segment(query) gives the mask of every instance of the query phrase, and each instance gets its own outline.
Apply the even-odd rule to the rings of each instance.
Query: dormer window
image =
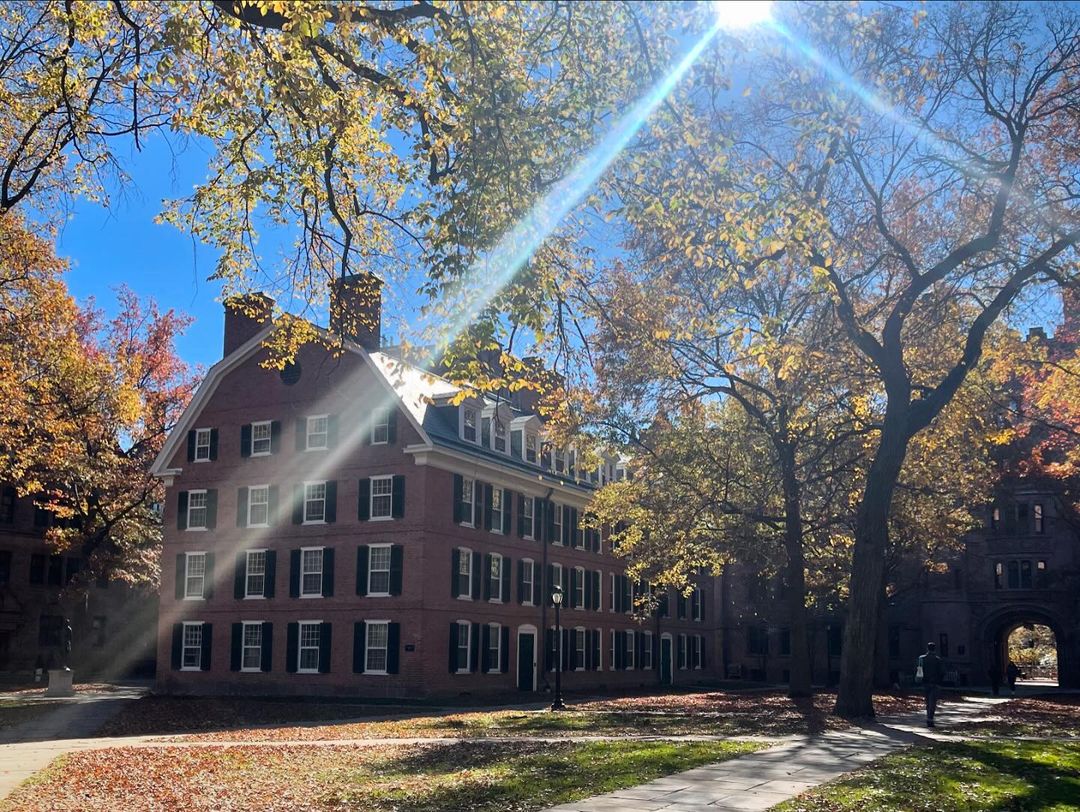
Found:
[[[468,442],[477,443],[477,409],[469,407],[464,407],[462,413],[462,438]]]
[[[554,472],[561,474],[565,472],[565,452],[560,449],[555,449],[554,454]]]
[[[507,429],[505,424],[496,417],[493,421],[493,446],[495,450],[504,453],[507,451]]]
[[[537,461],[538,436],[534,434],[527,434],[525,436],[525,457],[526,461],[535,464]]]

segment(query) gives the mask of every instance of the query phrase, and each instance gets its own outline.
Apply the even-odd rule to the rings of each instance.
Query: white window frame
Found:
[[[693,662],[693,670],[701,670],[703,666],[702,661],[703,636],[697,633],[694,637]]]
[[[389,443],[390,408],[376,409],[369,437],[369,441],[370,445],[383,445]]]
[[[597,627],[595,631],[597,636],[596,639],[598,642],[597,649],[598,659],[596,667],[596,670],[602,671],[604,667],[603,662],[604,658],[603,656],[604,648],[602,644],[602,628]]]
[[[472,569],[473,561],[472,550],[468,548],[458,547],[459,559],[458,570],[454,576],[460,580],[466,573],[462,572],[462,562],[467,562],[468,575],[467,579],[467,587],[463,592],[460,588],[460,582],[458,585],[458,600],[473,600],[472,595]]]
[[[522,494],[518,497],[523,500],[522,515],[526,522],[522,537],[527,540],[534,540],[535,532],[535,502],[534,497]]]
[[[1035,502],[1032,506],[1032,531],[1036,534],[1043,534],[1045,531],[1045,511],[1043,503]]]
[[[564,597],[564,607],[566,598],[565,570],[562,564],[557,562],[552,562],[551,566],[553,567],[553,584],[551,584],[552,593],[556,585],[558,585],[563,593]]]
[[[499,453],[510,454],[509,432],[507,426],[499,418],[497,414],[492,416],[492,428],[491,432],[492,438],[492,449]],[[498,444],[501,439],[502,447],[500,448]]]
[[[369,519],[372,521],[388,521],[393,519],[393,475],[379,475],[370,477],[369,502]],[[375,506],[377,499],[387,499],[387,510],[385,514],[380,513],[376,515]],[[376,494],[375,482],[388,484],[390,490],[385,493]]]
[[[297,647],[297,674],[315,674],[320,673],[319,669],[322,664],[320,661],[321,651],[321,626],[324,621],[318,620],[298,621]],[[313,626],[317,629],[318,637],[318,643],[314,646],[304,646],[304,632],[306,627],[311,627]],[[315,668],[302,666],[304,649],[311,650],[313,647],[315,651]]]
[[[642,670],[651,670],[653,667],[653,633],[650,631],[645,631],[643,641],[643,653],[641,667]]]
[[[677,660],[681,660],[682,664],[678,670],[689,670],[690,666],[690,655],[688,645],[688,636],[683,633],[679,633],[677,640]]]
[[[533,597],[535,585],[535,569],[536,565],[534,560],[530,558],[523,558],[521,561],[523,567],[522,582],[522,587],[523,595],[522,604],[526,606],[534,606]],[[524,577],[527,571],[528,577]]]
[[[577,587],[573,596],[572,595],[574,608],[583,609],[588,609],[585,605],[585,577],[586,571],[584,567],[575,565],[574,570],[578,573],[577,583]],[[580,590],[580,602],[578,598],[577,590]]]
[[[524,432],[525,437],[523,447],[523,457],[526,462],[536,465],[540,463],[539,444],[539,437],[536,433]],[[529,457],[530,449],[530,440],[532,446],[531,450],[532,454],[532,458]]]
[[[211,461],[212,428],[195,428],[195,439],[193,453],[193,462],[199,463]],[[205,449],[205,456],[200,456],[200,450]]]
[[[207,553],[205,551],[185,552],[184,584],[183,593],[183,600],[205,600],[206,586],[206,557]],[[202,573],[198,575],[191,575],[192,562],[197,559],[202,561]],[[193,594],[190,590],[190,582],[192,578],[200,578],[200,588],[198,594]]]
[[[610,655],[609,670],[616,670],[616,665],[615,646],[617,637],[617,633],[615,629],[610,629],[609,639],[610,645]]]
[[[201,658],[203,646],[204,623],[201,621],[185,621],[182,623],[180,671],[198,671],[202,670]],[[199,640],[197,645],[188,645],[187,640],[187,630],[190,628],[199,628]],[[194,665],[185,665],[185,654],[188,649],[193,649],[197,652]]]
[[[263,640],[264,628],[262,621],[243,621],[241,632],[241,645],[240,672],[247,673],[261,672],[262,668],[262,652],[265,641]],[[259,639],[257,665],[253,667],[245,665],[245,654],[250,649],[254,649],[257,647],[248,645],[246,636],[248,627],[257,627],[259,631]]]
[[[387,669],[389,653],[389,620],[367,620],[365,624],[365,631],[364,673],[374,675],[385,675],[389,673]],[[370,667],[370,659],[371,651],[384,651],[384,667],[380,669]],[[385,642],[383,646],[372,646],[371,639],[373,627],[382,627],[385,637]]]
[[[506,506],[505,489],[501,487],[492,487],[492,502],[491,509],[492,513],[491,528],[491,532],[502,535],[503,529],[503,517],[506,510]],[[495,504],[496,500],[496,494],[498,494],[499,507],[496,514]]]
[[[555,448],[552,454],[552,470],[558,474],[564,474],[567,470],[567,455],[565,449]]]
[[[563,513],[563,505],[557,503],[553,503],[553,519],[552,523],[553,537],[553,544],[557,546],[563,546],[562,537]]]
[[[269,456],[272,452],[272,421],[256,421],[251,424],[251,446],[248,454],[252,457]],[[266,438],[256,438],[256,429],[264,427],[266,430]],[[256,444],[265,441],[265,451],[260,451],[256,450]]]
[[[692,616],[693,621],[700,622],[703,620],[704,610],[703,612],[704,602],[704,590],[699,586],[694,588],[694,593],[691,598]]]
[[[478,409],[473,406],[461,406],[461,437],[464,441],[476,444],[480,444],[480,414]],[[471,428],[473,435],[471,439],[466,435],[466,430]],[[468,418],[470,414],[472,417],[471,427]]]
[[[472,625],[469,621],[461,620],[456,621],[458,629],[458,635],[456,643],[456,647],[458,651],[458,663],[457,674],[465,674],[470,673],[470,665],[472,642],[471,638],[472,632]],[[461,629],[463,626],[466,630],[465,658],[461,658]]]
[[[329,414],[308,415],[305,420],[305,451],[328,450],[329,434]],[[317,420],[324,420],[324,430],[321,432],[312,432],[313,422]],[[323,438],[321,446],[312,444],[312,436],[318,436],[321,434]]]
[[[327,486],[327,481],[305,481],[303,485],[304,491],[303,495],[304,499],[303,504],[303,525],[319,525],[326,524]],[[308,507],[309,503],[322,501],[322,518],[316,519],[308,519]],[[314,487],[322,486],[323,491],[321,499],[309,497],[309,489]]]
[[[266,587],[266,555],[268,550],[263,548],[246,551],[245,560],[245,570],[244,585],[245,599],[265,599]],[[263,554],[263,571],[261,574],[263,578],[263,590],[259,593],[254,593],[250,591],[251,566],[252,554]]]
[[[505,557],[499,553],[492,553],[488,570],[483,576],[488,579],[488,588],[490,593],[489,600],[490,603],[502,603],[502,589],[503,569],[505,562]],[[499,574],[497,579],[493,577],[492,571],[495,567],[497,561]]]
[[[609,605],[608,612],[615,613],[616,577],[615,573],[609,573],[609,583],[610,587],[609,592]]]
[[[323,585],[325,561],[325,546],[313,546],[311,547],[301,547],[300,564],[300,572],[299,597],[303,599],[318,598],[323,598]],[[320,565],[317,573],[319,576],[319,589],[317,593],[305,591],[305,575],[315,575],[316,571],[309,571],[305,569],[306,559],[305,552],[317,551],[320,553],[319,560]]]
[[[186,512],[186,530],[195,532],[208,530],[208,489],[196,489],[188,491],[188,502]],[[202,523],[198,525],[193,524],[193,510],[203,510],[203,516]],[[204,497],[204,501],[202,505],[197,507],[193,504],[192,496],[200,495]]]
[[[269,511],[269,483],[265,483],[248,487],[246,527],[264,528],[269,526],[269,520],[270,516]],[[256,523],[252,518],[252,508],[255,503],[252,496],[255,491],[261,491],[265,492],[265,501],[258,503],[265,506],[266,512],[264,521]]]
[[[474,478],[462,476],[462,491],[460,495],[460,500],[464,508],[467,504],[468,509],[466,514],[462,518],[461,525],[467,527],[474,527],[474,522],[476,498],[476,482]],[[470,497],[467,502],[464,498],[467,485]]]
[[[489,641],[488,644],[488,649],[485,653],[488,659],[488,668],[485,672],[489,674],[501,673],[501,659],[502,655],[501,644],[501,636],[502,624],[496,622],[487,624]],[[492,665],[492,653],[496,654]]]
[[[369,545],[368,556],[368,571],[366,589],[366,595],[370,597],[388,597],[390,594],[390,581],[392,566],[392,544],[388,543],[382,543]],[[373,563],[374,559],[373,554],[376,549],[381,550],[386,550],[386,569],[375,570]],[[386,572],[386,582],[387,586],[386,590],[374,590],[372,587],[372,576],[377,572],[381,573]]]
[[[584,671],[587,652],[587,641],[584,627],[574,627],[574,641],[576,660],[575,671]]]
[[[624,630],[624,642],[626,654],[626,670],[633,670],[637,667],[636,660],[636,644],[635,635],[633,630]]]

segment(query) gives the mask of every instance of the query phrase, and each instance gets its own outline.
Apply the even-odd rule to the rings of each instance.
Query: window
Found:
[[[493,420],[493,444],[495,450],[505,453],[507,450],[507,429],[505,424],[496,417]]]
[[[206,569],[206,554],[202,552],[187,553],[185,557],[184,599],[200,599],[204,597]]]
[[[554,469],[556,473],[564,473],[565,469],[565,452],[561,449],[555,449],[554,454]]]
[[[16,499],[17,498],[16,489],[12,486],[4,486],[0,491],[0,522],[8,524],[14,523]]]
[[[242,629],[241,671],[261,671],[263,626],[262,622],[250,622],[244,621]]]
[[[46,556],[42,554],[31,554],[29,578],[31,584],[44,585],[45,581]]]
[[[553,508],[553,520],[552,525],[553,543],[557,545],[563,545],[562,534],[563,506],[554,503]]]
[[[1028,514],[1029,512],[1027,503],[1016,503],[1016,515],[1018,532],[1023,533],[1031,532],[1028,525]]]
[[[501,554],[491,554],[489,573],[488,593],[492,602],[501,602],[501,590],[502,576],[503,558]]]
[[[552,576],[551,579],[550,589],[553,593],[557,585],[565,594],[565,585],[563,579],[563,570],[561,564],[556,563],[551,565],[550,564]]]
[[[488,646],[487,655],[488,673],[495,673],[500,671],[501,665],[501,626],[497,623],[488,624]]]
[[[187,530],[198,530],[207,528],[208,514],[208,492],[205,490],[194,490],[188,492],[187,525]]]
[[[504,502],[505,492],[503,488],[492,488],[491,495],[491,531],[497,533],[502,533],[503,524]]]
[[[311,450],[326,449],[328,444],[328,415],[320,415],[316,416],[308,416],[306,423],[306,449]]]
[[[393,477],[388,475],[371,477],[370,502],[370,519],[375,520],[392,518],[392,505]]]
[[[536,434],[525,434],[525,457],[526,461],[535,464],[538,458],[537,455],[538,439]]]
[[[625,657],[625,669],[633,669],[635,666],[635,636],[633,630],[626,630],[624,633]]]
[[[580,671],[585,669],[586,655],[586,638],[585,629],[579,627],[574,630],[574,646],[575,650],[574,669]]]
[[[692,617],[694,621],[703,621],[703,616],[704,594],[701,587],[696,587],[693,592],[691,597]]]
[[[211,458],[211,451],[212,429],[209,428],[195,429],[194,455],[193,458],[195,462],[204,461],[209,461]]]
[[[1022,560],[1020,563],[1020,588],[1025,589],[1030,589],[1032,586],[1032,568],[1030,560]]]
[[[317,482],[305,483],[304,490],[304,500],[303,523],[325,523],[326,507],[326,482]]]
[[[301,548],[301,582],[300,597],[322,597],[323,569],[323,547],[317,548]]]
[[[459,548],[459,554],[457,578],[457,587],[458,597],[462,599],[471,599],[471,579],[472,557],[471,551],[466,548]]]
[[[610,588],[609,591],[609,612],[615,612],[616,588],[616,575],[613,573],[609,573]]]
[[[1033,531],[1038,534],[1042,534],[1044,531],[1044,506],[1040,503],[1035,503],[1033,506]]]
[[[181,670],[201,670],[201,659],[203,636],[203,624],[199,622],[184,622],[182,628]]]
[[[471,624],[465,621],[458,621],[457,626],[457,673],[469,673],[471,637]]]
[[[246,552],[245,579],[245,597],[263,597],[265,593],[266,563],[266,550],[251,550]]]
[[[370,443],[373,445],[389,443],[389,433],[390,413],[389,409],[381,409],[374,412],[373,422],[371,430]]]
[[[994,573],[995,589],[1001,589],[1004,585],[1003,581],[1004,571],[1004,566],[1002,562],[996,562],[994,566]]]
[[[462,436],[465,441],[477,443],[477,413],[474,408],[464,407],[462,410]]]
[[[643,642],[641,669],[651,669],[653,666],[653,636],[652,632],[645,632]]]
[[[534,538],[534,498],[523,495],[520,495],[522,510],[521,512],[523,521],[523,537],[530,540]]]
[[[522,568],[521,598],[524,605],[533,605],[534,584],[535,572],[535,565],[533,561],[529,559],[523,559],[521,564]]]
[[[746,629],[747,654],[762,656],[768,654],[768,641],[767,632],[765,628],[761,626],[751,626]]]
[[[365,623],[366,635],[365,660],[365,673],[387,674],[389,627],[389,623],[384,621],[369,621]]]
[[[389,595],[390,589],[391,550],[391,544],[382,544],[369,546],[369,565],[367,591],[367,595]]]
[[[693,639],[694,640],[693,665],[694,669],[701,669],[703,666],[703,639],[702,635],[695,635]]]
[[[1001,512],[1000,507],[994,506],[991,511],[990,522],[991,529],[996,530],[1000,528],[1001,522]]]
[[[271,421],[252,422],[251,447],[251,456],[259,456],[270,455],[272,448],[272,432]]]
[[[779,630],[779,652],[780,656],[791,656],[791,635],[790,628],[785,627]]]
[[[461,505],[461,524],[469,527],[473,526],[473,519],[475,514],[474,481],[473,479],[463,477],[462,482]]]
[[[264,527],[269,525],[269,485],[249,486],[248,493],[248,507],[247,526],[252,527]]]
[[[943,633],[939,633],[939,639],[938,652],[941,657],[949,657],[949,641],[947,633],[941,632]]]
[[[616,643],[617,635],[616,631],[612,629],[609,636],[610,640],[610,653],[609,670],[615,670],[616,666]]]
[[[321,636],[321,621],[305,621],[299,623],[298,647],[298,673],[318,673],[320,664],[319,659]]]
[[[12,555],[12,552],[8,550],[0,550],[0,585],[2,585],[10,583]]]
[[[571,606],[577,608],[586,608],[585,603],[585,580],[586,574],[584,568],[580,567],[575,567],[574,593],[572,597],[572,602]]]

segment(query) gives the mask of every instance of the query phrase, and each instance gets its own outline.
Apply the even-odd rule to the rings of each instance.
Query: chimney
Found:
[[[271,321],[275,301],[265,294],[256,292],[251,294],[231,296],[225,300],[223,356],[226,357],[251,339]]]
[[[360,273],[333,280],[331,284],[330,309],[330,330],[356,342],[370,352],[379,350],[381,341],[381,294],[382,280],[370,273]]]
[[[1037,339],[1044,342],[1047,341],[1047,335],[1044,328],[1040,326],[1028,328],[1027,340],[1029,342]]]

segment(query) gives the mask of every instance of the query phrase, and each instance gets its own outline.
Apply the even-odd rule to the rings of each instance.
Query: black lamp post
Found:
[[[562,586],[556,586],[551,597],[555,612],[556,657],[555,670],[555,692],[553,701],[550,710],[555,711],[564,710],[565,706],[563,702],[561,693],[562,649],[562,638],[560,620],[560,608],[563,598]]]

